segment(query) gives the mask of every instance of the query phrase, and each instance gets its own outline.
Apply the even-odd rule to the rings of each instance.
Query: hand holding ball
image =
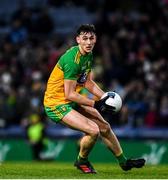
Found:
[[[103,112],[109,112],[114,114],[115,113],[119,112],[122,106],[122,100],[120,96],[120,95],[115,92],[111,91],[107,92],[103,95],[99,101],[96,101],[94,106],[98,111]]]

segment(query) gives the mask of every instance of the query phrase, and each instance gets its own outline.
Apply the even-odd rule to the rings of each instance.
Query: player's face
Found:
[[[93,49],[96,42],[96,35],[94,33],[90,32],[82,32],[79,36],[78,35],[76,39],[77,41],[77,42],[79,45],[80,50],[82,54],[90,53]]]

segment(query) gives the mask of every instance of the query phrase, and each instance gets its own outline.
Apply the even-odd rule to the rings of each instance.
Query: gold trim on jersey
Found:
[[[81,56],[80,52],[78,51],[75,57],[75,58],[74,62],[78,64],[79,64],[80,60],[80,56]]]
[[[45,93],[44,100],[44,105],[50,107],[55,106],[59,104],[65,104],[69,102],[69,101],[65,99],[64,94],[64,74],[62,70],[60,69],[58,64],[57,64],[51,74],[48,81],[47,86]]]
[[[57,69],[58,67],[62,72],[62,68],[58,62],[56,65]]]
[[[50,107],[53,113],[57,113],[56,114],[60,120],[61,119],[63,118],[63,114],[61,114],[61,112],[54,107]]]

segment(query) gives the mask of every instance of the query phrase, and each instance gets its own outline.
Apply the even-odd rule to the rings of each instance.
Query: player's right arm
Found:
[[[66,99],[77,103],[83,105],[85,105],[93,107],[95,102],[93,102],[95,101],[88,98],[83,96],[76,92],[76,88],[77,82],[76,80],[72,80],[64,79],[64,89],[65,97]]]
[[[92,76],[92,72],[91,71],[88,75],[87,80],[85,83],[85,89],[86,87],[89,91],[90,92],[97,97],[98,100],[100,100],[100,99],[103,95],[105,93],[93,80]]]
[[[107,96],[102,99],[99,99],[101,100],[95,102],[95,101],[90,99],[86,97],[81,95],[75,91],[77,83],[75,80],[64,80],[64,88],[65,98],[69,100],[77,103],[81,105],[85,105],[88,106],[93,107],[99,111],[104,111],[105,107],[105,102],[108,97],[109,96]]]

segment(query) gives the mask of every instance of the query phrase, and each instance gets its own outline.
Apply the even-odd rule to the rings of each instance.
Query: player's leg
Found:
[[[74,110],[71,110],[68,114],[64,116],[61,122],[63,124],[70,127],[70,128],[74,129],[79,130],[85,133],[85,134],[81,140],[80,143],[80,153],[79,155],[83,158],[87,158],[89,153],[91,150],[96,141],[99,134],[99,129],[98,125],[94,122],[90,120],[86,117]]]
[[[145,160],[144,159],[128,160],[127,159],[124,155],[122,149],[118,140],[116,136],[110,126],[108,122],[105,121],[98,111],[93,108],[86,106],[82,106],[81,110],[80,108],[80,113],[85,114],[85,116],[92,120],[99,126],[100,134],[101,137],[104,142],[111,151],[115,156],[119,162],[119,163],[123,170],[129,170],[134,167],[139,168],[143,166],[145,162]]]
[[[103,118],[98,111],[91,107],[86,106],[82,106],[79,111],[81,114],[85,114],[85,116],[93,121],[98,125],[100,132],[101,137],[103,141],[104,141],[107,146],[114,154],[116,156],[120,155],[122,153],[122,149],[118,140],[116,136],[112,130],[108,122],[103,119]]]
[[[75,129],[83,132],[85,135],[81,143],[82,144],[83,154],[82,156],[85,157],[88,155],[89,151],[89,149],[91,149],[97,139],[97,138],[99,134],[99,128],[97,124],[78,112],[72,108],[72,104],[62,104],[64,105],[60,105],[53,107],[45,107],[46,114],[47,114],[50,119],[57,123],[61,123],[73,129]]]
[[[79,155],[74,165],[83,172],[86,173],[96,173],[95,169],[93,167],[88,160],[88,155],[95,143],[99,134],[99,128],[96,123],[90,120],[76,111],[75,110],[71,110],[66,116],[64,116],[61,122],[67,126],[71,127],[70,128],[79,130],[85,133],[80,142],[80,150]]]
[[[81,131],[85,134],[81,141],[80,146],[80,154],[79,154],[82,161],[78,162],[74,165],[85,173],[95,173],[95,171],[91,164],[89,162],[87,158],[89,153],[94,145],[96,141],[99,134],[99,128],[97,124],[78,112],[72,109],[71,104],[67,104],[65,105],[61,105],[50,108],[51,107],[45,107],[45,110],[48,116],[52,120],[55,122],[59,122],[73,129],[75,129]]]

